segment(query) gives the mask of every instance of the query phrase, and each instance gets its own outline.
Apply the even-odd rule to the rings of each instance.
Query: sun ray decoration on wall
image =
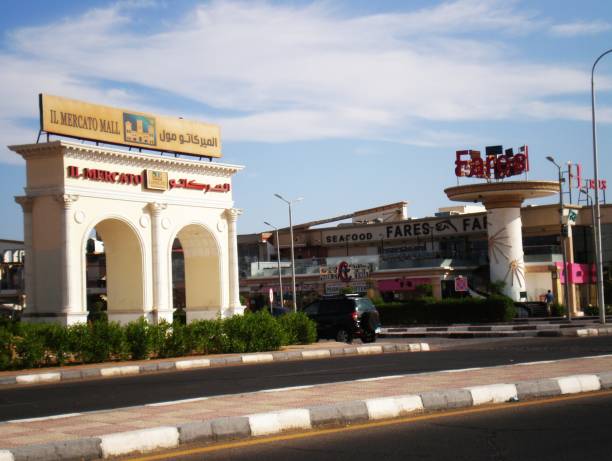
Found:
[[[509,237],[506,232],[506,228],[502,228],[488,238],[488,243],[489,259],[494,260],[497,265],[499,262],[499,258],[503,256],[503,259],[508,260],[510,256],[505,252],[511,248],[509,241]]]
[[[521,257],[513,260],[509,262],[509,266],[507,271],[504,277],[505,282],[510,274],[511,276],[511,286],[515,286],[514,285],[515,278],[517,280],[519,288],[525,287],[525,279],[524,264],[522,256]]]

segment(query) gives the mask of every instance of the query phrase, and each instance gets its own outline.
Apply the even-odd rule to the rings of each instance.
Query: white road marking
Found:
[[[70,413],[68,414],[56,415],[44,417],[31,418],[23,419],[9,420],[5,423],[26,423],[43,421],[50,420],[54,420],[72,417],[77,416],[81,416],[83,413]]]
[[[146,404],[145,406],[152,407],[160,407],[180,404],[187,403],[202,401],[207,400],[210,398],[208,397],[202,397],[198,398],[195,398],[187,399],[172,401],[154,403],[150,404]]]
[[[314,387],[313,385],[304,385],[300,386],[294,386],[281,388],[267,389],[259,392],[266,393],[280,392],[287,391],[298,390],[302,389],[306,389]]]

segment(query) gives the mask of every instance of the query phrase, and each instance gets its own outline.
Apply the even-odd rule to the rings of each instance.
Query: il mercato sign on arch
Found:
[[[27,305],[23,319],[31,321],[52,321],[65,324],[87,321],[86,243],[95,230],[105,244],[107,298],[109,319],[125,322],[145,316],[149,321],[173,320],[172,277],[172,249],[176,238],[180,242],[184,258],[187,321],[231,315],[244,311],[239,300],[236,220],[241,211],[234,207],[232,195],[232,176],[241,170],[241,166],[134,152],[78,142],[60,140],[38,144],[16,145],[9,148],[25,158],[27,173],[26,195],[15,198],[24,211],[24,238],[28,263],[25,268]],[[218,129],[212,125],[105,107],[62,98],[41,96],[41,128],[52,133],[104,142],[211,157],[220,157]],[[111,133],[103,131],[101,120],[108,122],[103,126],[114,126]],[[176,134],[176,145],[172,145],[172,134]]]

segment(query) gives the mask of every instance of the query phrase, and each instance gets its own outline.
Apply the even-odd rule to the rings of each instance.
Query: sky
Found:
[[[530,146],[530,179],[556,180],[558,170],[544,158],[550,154],[559,162],[582,163],[586,176],[593,177],[591,122],[590,73],[595,58],[612,46],[612,3],[595,0],[574,0],[326,1],[223,1],[161,0],[87,1],[7,0],[0,21],[0,239],[23,239],[22,212],[12,197],[23,194],[26,168],[22,159],[4,146],[35,142],[38,131],[38,93],[44,93],[140,111],[204,121],[221,126],[223,154],[221,162],[246,166],[233,178],[234,205],[244,210],[238,222],[239,234],[267,230],[263,220],[280,227],[288,226],[287,205],[273,196],[276,192],[289,199],[304,198],[293,207],[293,223],[310,221],[395,202],[408,201],[408,214],[413,217],[431,216],[439,207],[452,205],[442,190],[458,183],[454,173],[455,151],[501,144],[505,147]],[[599,177],[612,180],[612,54],[602,59],[596,71]],[[478,181],[461,178],[461,184]]]

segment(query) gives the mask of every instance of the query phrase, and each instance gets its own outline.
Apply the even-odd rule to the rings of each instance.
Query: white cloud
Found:
[[[4,145],[8,146],[9,145],[33,143],[36,142],[37,129],[29,129],[18,124],[10,120],[0,118],[0,139]],[[25,163],[23,159],[17,154],[7,149],[0,149],[0,163],[19,165],[24,165]]]
[[[303,6],[218,1],[197,6],[175,24],[164,24],[152,32],[137,32],[131,27],[141,15],[133,8],[160,7],[157,2],[129,0],[45,26],[20,28],[11,32],[12,53],[0,55],[0,100],[0,118],[36,116],[35,94],[42,91],[95,102],[169,113],[146,99],[146,91],[128,91],[135,85],[153,88],[238,115],[217,117],[213,111],[180,115],[217,122],[222,126],[225,140],[282,141],[334,138],[384,139],[423,145],[448,144],[450,135],[460,139],[462,134],[429,130],[418,133],[417,125],[432,121],[472,121],[497,119],[552,118],[583,119],[584,108],[548,104],[545,100],[586,92],[587,72],[562,65],[536,65],[521,58],[519,51],[502,40],[507,34],[528,33],[549,22],[530,12],[519,11],[513,2],[460,0],[406,13],[348,16],[321,2]],[[483,40],[480,34],[493,30],[495,39]],[[599,88],[610,88],[610,82],[602,77],[598,82]]]
[[[573,37],[583,35],[593,35],[612,30],[612,24],[602,21],[596,21],[590,22],[578,21],[573,23],[557,24],[553,25],[549,28],[552,35],[564,37]]]

